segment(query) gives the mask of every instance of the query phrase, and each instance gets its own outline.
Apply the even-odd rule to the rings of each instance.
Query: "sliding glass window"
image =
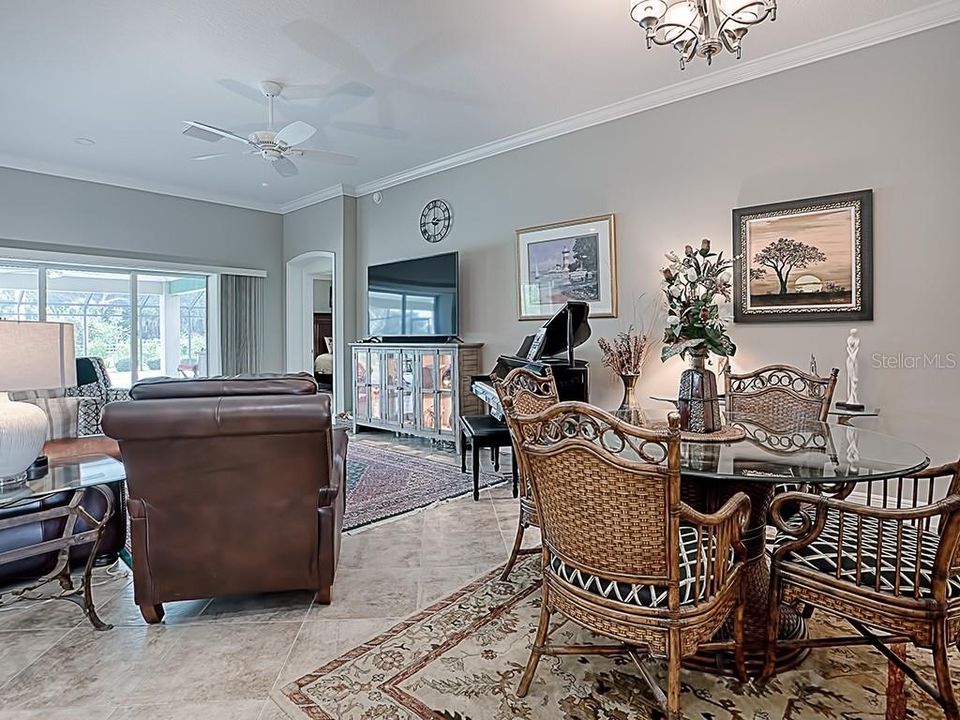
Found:
[[[40,272],[38,268],[7,265],[0,262],[0,319],[27,321],[36,321],[40,319],[40,305],[39,294]]]
[[[207,299],[208,276],[199,275],[100,269],[0,261],[0,319],[43,320],[75,324],[76,357],[97,357],[103,359],[112,384],[118,387],[128,387],[139,379],[158,376],[187,377],[208,375]]]
[[[130,273],[104,272],[70,269],[46,269],[46,320],[53,322],[68,322],[75,326],[76,357],[98,357],[103,359],[114,386],[129,387],[133,380],[131,357],[132,318]]]
[[[207,285],[205,277],[169,275],[154,275],[137,273],[138,341],[137,349],[138,363],[138,378],[161,376],[180,377],[205,376],[207,372]]]

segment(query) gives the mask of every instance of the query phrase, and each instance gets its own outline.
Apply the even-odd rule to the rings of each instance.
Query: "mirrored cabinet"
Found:
[[[419,344],[357,343],[352,346],[354,428],[372,427],[435,439],[449,439],[458,442],[457,419],[460,415],[479,414],[483,412],[481,401],[470,392],[471,377],[482,373],[480,355],[482,344],[470,343]]]

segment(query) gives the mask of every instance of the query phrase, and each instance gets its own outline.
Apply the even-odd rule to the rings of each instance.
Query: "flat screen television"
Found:
[[[456,336],[459,332],[458,297],[458,252],[444,254],[368,267],[367,283],[368,335],[382,337],[420,336],[425,337]]]

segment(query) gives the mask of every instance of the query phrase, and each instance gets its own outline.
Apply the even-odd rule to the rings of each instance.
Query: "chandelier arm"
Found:
[[[694,29],[693,24],[683,25],[676,23],[658,23],[653,34],[650,38],[655,45],[662,46],[672,46],[679,40],[689,33],[691,39],[698,40],[699,36],[698,32]],[[670,39],[657,37],[657,34],[663,29],[680,29],[682,31]]]
[[[721,33],[726,25],[731,22],[744,26],[751,26],[758,25],[766,21],[773,14],[775,18],[775,3],[771,5],[763,0],[752,0],[745,3],[740,7],[732,11],[724,13],[726,16],[718,26],[718,34]],[[757,18],[753,20],[742,20],[734,18],[736,15],[750,9],[758,9]]]

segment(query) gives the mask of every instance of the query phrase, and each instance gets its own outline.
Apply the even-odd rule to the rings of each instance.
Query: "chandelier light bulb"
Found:
[[[701,23],[697,7],[693,0],[683,0],[672,5],[668,8],[663,18],[663,43],[674,43],[678,41],[685,42],[690,34],[688,28],[698,33]]]

